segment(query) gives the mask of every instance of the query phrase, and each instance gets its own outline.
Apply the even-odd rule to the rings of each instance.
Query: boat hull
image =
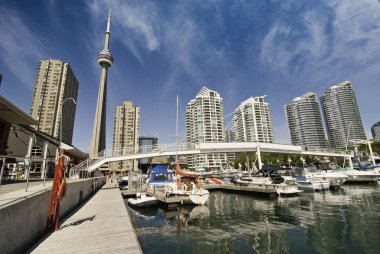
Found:
[[[130,198],[128,199],[128,203],[130,206],[137,207],[147,207],[151,206],[156,205],[159,203],[159,200],[154,197],[150,197],[146,196],[147,197],[137,198]]]
[[[309,191],[319,191],[328,190],[330,186],[329,182],[325,181],[326,182],[317,182],[301,181],[297,181],[298,185],[298,189],[300,190]]]

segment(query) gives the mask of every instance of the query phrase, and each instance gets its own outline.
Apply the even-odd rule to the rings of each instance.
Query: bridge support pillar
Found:
[[[260,148],[261,147],[257,146],[257,152],[256,150],[257,154],[258,164],[258,169],[261,169],[262,167],[261,155]]]
[[[353,158],[349,157],[349,164],[350,168],[354,169],[353,168],[353,166],[352,159]]]

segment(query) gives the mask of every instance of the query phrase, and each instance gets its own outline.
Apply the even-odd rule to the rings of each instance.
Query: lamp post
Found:
[[[74,98],[70,97],[65,99],[64,99],[61,105],[60,123],[60,148],[62,148],[62,123],[63,107],[64,103],[68,100],[72,100],[75,105],[76,103],[76,102]]]

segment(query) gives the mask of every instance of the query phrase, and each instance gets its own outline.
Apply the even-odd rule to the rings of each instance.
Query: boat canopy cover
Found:
[[[287,170],[291,170],[293,169],[288,167],[272,166],[265,166],[261,168],[258,172],[259,173],[267,174],[274,173],[277,171]]]
[[[169,172],[168,170],[168,166],[163,164],[155,164],[152,169],[148,183],[152,183],[171,182],[173,182],[173,172]]]

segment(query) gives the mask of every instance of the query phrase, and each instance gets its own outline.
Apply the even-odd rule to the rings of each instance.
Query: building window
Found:
[[[42,154],[42,150],[41,148],[37,146],[33,146],[31,153],[32,156],[41,156]]]

